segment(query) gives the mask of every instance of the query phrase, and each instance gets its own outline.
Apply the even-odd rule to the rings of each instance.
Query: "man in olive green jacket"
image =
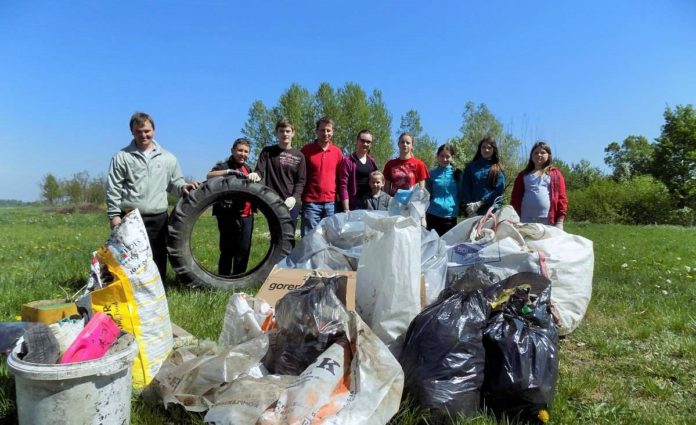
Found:
[[[190,191],[198,188],[199,183],[195,181],[190,183],[185,182],[177,160],[174,155],[164,149],[154,140],[155,124],[151,116],[137,111],[131,118],[129,123],[133,141],[114,155],[110,164],[106,184],[106,194],[107,212],[112,228],[120,224],[122,216],[134,209],[139,209],[145,225],[156,265],[163,280],[166,276],[167,256],[166,244],[168,216],[167,191],[176,196],[187,196]]]

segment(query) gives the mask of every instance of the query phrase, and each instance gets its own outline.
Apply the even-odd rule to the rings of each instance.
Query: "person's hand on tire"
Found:
[[[555,224],[554,226],[559,229],[562,230],[564,230],[564,221],[562,220],[558,220]]]
[[[254,172],[250,173],[249,173],[247,177],[249,181],[254,182],[252,183],[257,183],[261,181],[261,177],[258,173]]]
[[[183,196],[188,196],[190,192],[191,191],[197,189],[200,185],[201,184],[197,181],[194,181],[187,183],[181,188],[181,192]]]
[[[296,204],[296,200],[293,196],[289,197],[284,201],[284,203],[289,210],[292,210]]]
[[[482,201],[478,201],[467,204],[465,211],[468,218],[469,217],[475,216],[478,210],[481,206],[482,205]]]

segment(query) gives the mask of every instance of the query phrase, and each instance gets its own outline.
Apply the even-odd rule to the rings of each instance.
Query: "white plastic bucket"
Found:
[[[24,362],[17,357],[18,345],[7,359],[9,370],[15,375],[17,404],[19,423],[29,425],[51,424],[80,425],[103,424],[130,424],[133,360],[138,351],[137,343],[133,341],[125,350],[94,360],[67,364],[37,364]]]

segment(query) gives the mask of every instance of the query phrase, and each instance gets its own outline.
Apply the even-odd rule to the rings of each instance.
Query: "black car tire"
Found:
[[[252,183],[248,179],[233,176],[215,177],[201,184],[199,188],[190,192],[188,196],[180,199],[171,215],[169,223],[168,247],[169,259],[180,280],[195,286],[207,286],[231,290],[237,290],[257,286],[265,280],[275,264],[290,253],[294,236],[294,229],[290,213],[283,201],[273,190],[262,184]],[[260,263],[243,274],[228,276],[217,275],[202,267],[193,255],[191,241],[193,227],[201,215],[207,208],[223,198],[228,199],[237,199],[249,202],[267,218],[270,235],[270,247],[268,252]]]

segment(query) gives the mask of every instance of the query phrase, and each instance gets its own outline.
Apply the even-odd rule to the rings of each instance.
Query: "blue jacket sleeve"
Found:
[[[487,191],[483,198],[483,203],[486,205],[492,205],[496,198],[500,196],[504,193],[505,187],[505,176],[503,172],[504,171],[500,171],[498,175],[497,182],[495,188],[491,190]]]

